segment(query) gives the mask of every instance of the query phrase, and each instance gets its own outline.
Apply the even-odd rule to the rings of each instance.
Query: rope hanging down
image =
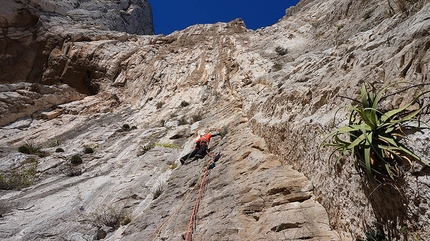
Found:
[[[193,227],[196,219],[196,216],[198,208],[199,202],[201,198],[206,180],[207,175],[208,176],[210,169],[214,168],[215,166],[215,162],[219,159],[221,155],[219,154],[215,156],[216,155],[214,155],[208,154],[214,158],[210,161],[209,161],[206,169],[204,174],[202,178],[202,183],[201,183],[199,192],[198,197],[196,200],[196,203],[193,210],[193,214],[192,217],[194,217],[192,223],[191,221],[189,226]],[[197,185],[195,185],[191,191],[186,197],[177,209],[170,215],[168,219],[167,219],[156,229],[146,241],[154,241],[161,232],[161,230],[171,219],[182,207],[191,195],[196,189]],[[187,236],[186,240],[190,241],[191,239],[192,241],[192,235],[193,229],[191,228],[191,233],[187,231]]]
[[[206,179],[209,174],[210,170],[214,167],[215,162],[220,158],[220,154],[216,155],[210,155],[214,158],[212,160],[208,162],[204,175],[201,182],[199,192],[195,202],[194,206],[188,227],[188,230],[186,234],[185,241],[192,241],[192,234],[196,227],[196,217],[199,208],[200,200],[201,200],[204,189],[206,183]]]
[[[169,217],[169,218],[164,221],[151,235],[146,241],[154,241],[161,232],[161,230],[170,220],[182,207],[191,195],[196,189],[197,185],[194,186],[194,187],[184,200],[180,205]]]

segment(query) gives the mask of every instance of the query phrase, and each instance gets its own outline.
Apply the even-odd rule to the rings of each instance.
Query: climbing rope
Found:
[[[196,189],[196,187],[199,185],[195,185],[194,187],[177,209],[169,216],[169,218],[164,221],[151,235],[146,241],[153,241],[158,237],[161,232],[161,230],[170,220],[182,207],[191,195]]]
[[[151,235],[146,241],[153,241],[158,237],[161,232],[161,230],[170,220],[183,206],[187,200],[188,200],[191,195],[196,189],[199,186],[196,184],[183,201],[180,205],[169,217],[169,218],[164,221]],[[211,162],[212,164],[212,159],[208,164],[208,166],[206,170],[202,180],[205,179],[208,174],[209,166]],[[202,192],[200,189],[199,193],[200,197]],[[212,154],[208,154],[211,156],[212,156]],[[203,187],[199,188],[202,189],[202,188]]]
[[[185,241],[192,241],[192,234],[196,227],[196,216],[199,208],[200,200],[201,200],[204,189],[204,187],[206,183],[206,179],[209,174],[210,170],[210,166],[213,161],[214,160],[212,160],[208,162],[206,169],[201,182],[199,192],[195,202],[194,205],[190,219],[188,227],[188,232],[187,230]]]
[[[207,176],[209,175],[210,169],[210,165],[217,160],[215,155],[211,153],[206,153],[213,158],[208,163],[205,171],[200,185],[200,189],[194,205],[193,211],[191,216],[189,225],[188,226],[188,230],[186,236],[186,241],[191,241],[192,239],[192,235],[195,228],[195,224],[197,212],[199,207],[199,205],[203,192],[206,181]],[[170,220],[182,207],[196,189],[199,186],[196,184],[177,209],[156,229],[146,241],[153,241],[158,237],[161,232],[161,230]]]

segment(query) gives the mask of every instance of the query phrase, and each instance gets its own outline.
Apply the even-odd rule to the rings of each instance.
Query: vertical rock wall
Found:
[[[85,32],[116,31],[130,34],[149,35],[154,34],[152,19],[152,8],[147,0],[97,1],[58,1],[52,0],[34,1],[28,0],[24,1],[4,0],[0,12],[0,26],[2,33],[0,37],[0,83],[10,83],[25,81],[41,83],[44,72],[53,68],[48,66],[48,59],[56,47],[62,49],[64,42],[68,40],[68,36],[78,36],[76,40]],[[45,81],[45,85],[61,82],[61,73],[57,73],[57,79],[50,81]],[[53,64],[59,72],[66,59]],[[77,88],[86,94],[92,94],[92,90],[87,91],[82,88]],[[79,80],[87,76],[77,76]]]
[[[40,158],[39,178],[35,185],[20,191],[6,191],[1,200],[6,203],[1,238],[26,240],[65,236],[69,239],[90,239],[103,232],[108,240],[139,240],[150,235],[173,214],[177,214],[160,233],[160,240],[182,240],[193,202],[182,203],[199,179],[203,164],[196,161],[180,167],[177,158],[191,150],[198,133],[227,129],[224,138],[212,141],[213,151],[225,153],[211,174],[198,218],[196,240],[296,240],[351,240],[363,236],[368,224],[374,229],[376,223],[383,223],[393,240],[427,239],[429,235],[428,192],[427,169],[423,168],[406,178],[402,190],[404,199],[394,190],[385,188],[369,189],[363,187],[361,178],[347,157],[339,166],[328,165],[330,150],[318,148],[322,138],[337,124],[345,119],[345,113],[340,107],[352,103],[349,99],[357,96],[362,83],[372,84],[377,87],[398,81],[420,84],[429,83],[429,4],[424,1],[414,2],[410,11],[387,12],[390,8],[385,1],[334,1],[303,1],[301,10],[272,26],[255,31],[248,31],[241,20],[211,25],[196,25],[167,36],[139,36],[90,28],[83,30],[78,26],[65,32],[60,26],[49,25],[48,35],[38,36],[44,47],[35,52],[47,60],[32,65],[34,76],[49,84],[63,81],[84,93],[92,94],[92,86],[98,88],[97,94],[76,102],[55,106],[52,111],[2,127],[2,169],[27,161],[26,156],[14,152],[17,146],[28,140],[48,141],[62,138],[66,152]],[[102,206],[113,207],[128,212],[131,222],[111,229],[101,226],[89,218]],[[69,158],[87,145],[96,146],[96,155],[84,154],[84,164],[71,177],[60,172],[70,171]],[[428,159],[428,133],[414,137],[415,149]],[[384,104],[393,107],[417,93],[412,90],[395,96]],[[161,145],[143,154],[139,151],[152,142],[175,144],[182,149],[168,149]],[[161,196],[153,201],[153,191],[164,182],[166,190]],[[121,127],[123,123],[136,124],[138,130],[126,131]],[[28,90],[19,89],[3,95],[31,94]],[[54,10],[66,8],[70,2],[56,3]],[[57,208],[41,205],[47,203],[56,204],[58,199],[62,202]],[[128,7],[127,1],[119,1],[122,7]],[[427,90],[429,85],[422,85],[421,90]],[[53,119],[40,118],[49,114]]]

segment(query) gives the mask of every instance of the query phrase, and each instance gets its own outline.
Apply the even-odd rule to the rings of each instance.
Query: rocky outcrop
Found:
[[[83,32],[101,35],[106,39],[116,31],[129,34],[150,35],[154,34],[151,7],[147,0],[132,0],[110,1],[103,0],[93,1],[82,1],[78,0],[68,1],[45,0],[41,1],[25,0],[27,1],[4,0],[0,12],[0,27],[2,31],[0,38],[0,83],[12,83],[22,81],[41,83],[45,71],[55,69],[60,72],[65,61],[75,61],[63,59],[56,64],[49,60],[51,53],[62,48],[64,43],[70,40],[75,41],[86,41],[90,39],[89,34],[84,38]],[[67,80],[61,80],[61,73],[57,75],[55,81],[67,83]],[[88,91],[80,89],[84,93],[88,95]],[[54,84],[51,82],[47,81],[43,84]]]
[[[152,19],[152,10],[148,0],[129,0],[113,1],[101,0],[89,1],[73,0],[69,1],[49,0],[39,0],[41,1],[29,0],[21,1],[7,0],[2,5],[2,14],[0,25],[3,28],[21,28],[38,22],[45,28],[51,28],[55,26],[61,26],[65,29],[69,27],[82,30],[89,29],[107,30],[123,32],[132,34],[147,35],[154,34]],[[18,30],[20,34],[24,31]]]
[[[77,24],[80,29],[89,29],[94,28],[102,30],[109,30],[122,32],[126,32],[132,34],[147,35],[154,34],[152,19],[152,10],[148,0],[132,0],[110,1],[106,0],[86,1],[75,0],[69,1],[46,0],[42,1],[34,1],[30,0],[28,4],[37,9],[39,15],[42,20],[46,20],[46,24],[50,27],[60,24],[64,24],[76,27]]]
[[[406,18],[407,13],[399,13],[368,30],[369,25],[362,23],[367,28],[362,32],[356,33],[354,37],[346,37],[357,30],[342,33],[347,39],[341,43],[326,34],[319,39],[324,39],[323,45],[332,42],[333,46],[322,51],[312,51],[299,57],[302,61],[296,61],[295,66],[285,73],[278,73],[283,80],[275,94],[268,94],[261,102],[252,104],[250,113],[254,117],[251,121],[255,133],[264,137],[272,150],[280,155],[297,169],[305,173],[314,183],[318,199],[327,208],[333,226],[352,231],[362,227],[360,223],[364,220],[368,223],[380,223],[389,224],[393,239],[401,239],[403,233],[399,231],[403,228],[418,230],[417,237],[429,238],[426,221],[427,212],[419,212],[420,207],[427,207],[427,198],[416,194],[427,187],[426,177],[413,175],[406,177],[408,184],[401,187],[402,192],[386,186],[366,190],[361,178],[352,165],[352,161],[331,170],[328,162],[330,154],[320,150],[319,145],[332,126],[344,120],[340,107],[353,104],[341,96],[357,98],[361,83],[370,83],[379,86],[397,82],[407,82],[417,84],[427,84],[429,79],[427,68],[429,49],[428,35],[429,23],[426,14],[429,10],[428,4],[412,17]],[[385,105],[395,106],[412,98],[417,90],[411,90],[403,94],[394,96]],[[333,6],[314,2],[313,9],[314,19],[325,19],[317,13],[325,8],[333,10]],[[428,159],[421,139],[409,143],[413,148]],[[386,6],[372,9],[372,18],[380,19]],[[314,21],[313,25],[324,27],[324,22]],[[421,91],[428,90],[428,84],[420,87]],[[346,19],[338,19],[339,23],[345,23]],[[365,188],[363,192],[353,191]],[[421,165],[418,170],[426,170]],[[405,201],[401,195],[408,196]],[[344,25],[348,30],[352,26]]]
[[[291,14],[272,26],[254,31],[248,30],[240,19],[227,23],[193,26],[167,36],[140,36],[91,30],[61,33],[61,27],[51,28],[47,34],[60,37],[42,55],[47,57],[46,67],[40,74],[43,83],[67,81],[68,85],[91,95],[77,101],[55,106],[41,118],[37,115],[1,127],[1,169],[5,176],[14,171],[18,173],[37,159],[37,171],[31,176],[23,175],[35,183],[20,190],[2,191],[0,237],[5,240],[42,240],[60,237],[70,240],[135,240],[148,239],[154,234],[156,240],[183,240],[203,171],[209,158],[181,165],[178,158],[194,148],[194,140],[202,132],[221,132],[223,136],[212,138],[211,152],[222,153],[221,159],[209,174],[197,218],[194,235],[195,240],[354,240],[379,222],[392,240],[429,239],[428,186],[426,167],[417,167],[417,172],[405,178],[405,184],[394,191],[385,186],[369,190],[347,157],[335,170],[327,163],[331,151],[319,148],[321,140],[339,121],[333,117],[346,115],[340,107],[351,103],[350,97],[355,99],[363,82],[379,87],[399,80],[421,85],[422,90],[428,89],[429,19],[430,4],[418,2],[404,12],[377,1],[305,1]],[[414,149],[428,159],[427,132],[412,137]],[[26,154],[18,153],[17,148],[26,142],[42,144],[44,153]],[[410,89],[405,95],[395,95],[385,104],[394,106],[416,94]],[[77,153],[82,157],[82,164],[72,164],[71,160]],[[93,154],[85,151],[88,146],[94,149]],[[60,146],[65,152],[55,152]]]
[[[84,95],[74,90],[67,85],[57,86],[49,86],[37,84],[23,83],[18,84],[5,84],[0,87],[0,125],[4,126],[20,118],[26,117],[30,117],[37,112],[42,111],[34,117],[41,117],[51,119],[56,117],[62,113],[58,111],[52,113],[48,111],[50,108],[62,104],[72,102],[78,100],[83,99]]]

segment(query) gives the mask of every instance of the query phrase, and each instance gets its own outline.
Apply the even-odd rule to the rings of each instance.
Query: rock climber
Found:
[[[212,137],[221,135],[218,133],[208,133],[200,136],[200,138],[196,140],[196,144],[195,149],[191,152],[180,158],[181,165],[182,164],[183,164],[189,159],[193,158],[192,161],[197,160],[195,159],[200,159],[206,156],[206,154],[210,154],[208,146]]]

